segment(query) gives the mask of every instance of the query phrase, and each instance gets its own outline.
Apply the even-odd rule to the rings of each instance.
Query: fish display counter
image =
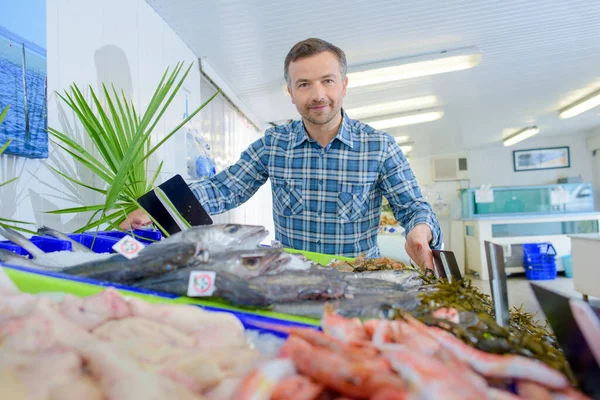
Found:
[[[164,398],[205,399],[255,399],[332,398],[366,399],[419,398],[530,398],[530,393],[576,399],[587,398],[570,385],[577,384],[554,337],[527,314],[513,309],[508,327],[494,322],[492,301],[464,280],[447,281],[390,259],[347,258],[257,246],[264,236],[264,228],[230,224],[194,228],[149,244],[134,258],[108,254],[82,263],[80,257],[91,249],[112,248],[123,239],[104,234],[48,238],[49,231],[27,240],[9,231],[2,231],[20,250],[0,241],[0,352],[7,351],[10,357],[0,357],[0,371],[8,371],[14,389],[28,390],[28,382],[41,383],[52,395],[85,392],[84,398],[143,398],[164,394]],[[34,377],[20,376],[14,360],[24,360],[39,367]],[[77,377],[67,375],[65,352],[79,366]],[[47,362],[51,362],[64,380],[47,380]],[[16,292],[3,292],[1,276],[6,276]],[[209,290],[210,297],[191,297],[186,294]],[[211,279],[191,279],[199,269]],[[0,398],[6,389],[0,376]],[[120,379],[127,368],[129,380]]]

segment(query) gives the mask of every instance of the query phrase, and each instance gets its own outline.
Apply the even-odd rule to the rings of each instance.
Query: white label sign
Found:
[[[125,236],[115,244],[111,247],[118,253],[124,256],[129,259],[135,258],[143,249],[146,246],[131,236]]]
[[[189,278],[187,296],[190,297],[202,297],[211,296],[214,292],[216,288],[215,284],[216,274],[214,271],[191,271]]]
[[[475,202],[479,204],[480,203],[493,203],[494,201],[494,193],[492,190],[486,189],[480,189],[475,191]]]
[[[565,190],[555,190],[551,192],[551,205],[561,205],[565,204],[569,202],[569,192]]]

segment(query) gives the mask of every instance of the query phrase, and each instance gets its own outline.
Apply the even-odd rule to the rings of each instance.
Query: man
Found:
[[[295,45],[285,59],[284,75],[288,85],[288,92],[302,119],[289,124],[268,129],[263,136],[242,153],[239,161],[212,178],[191,184],[191,189],[209,214],[218,214],[239,206],[246,201],[270,178],[273,192],[273,215],[277,240],[285,247],[335,255],[354,256],[364,252],[369,257],[380,256],[377,241],[382,195],[386,197],[397,220],[406,230],[406,250],[411,259],[421,267],[433,268],[431,248],[440,248],[442,240],[439,224],[430,206],[423,200],[419,187],[407,161],[392,136],[348,117],[342,109],[342,101],[345,96],[348,82],[346,75],[347,64],[344,52],[336,46],[319,39],[307,39]],[[138,211],[131,214],[121,227],[137,226],[149,223],[149,218]]]

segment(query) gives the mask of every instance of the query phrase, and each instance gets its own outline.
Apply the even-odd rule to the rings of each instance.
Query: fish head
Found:
[[[212,259],[208,263],[226,265],[228,270],[242,277],[254,277],[280,270],[286,264],[290,261],[291,256],[281,250],[264,248],[266,249],[246,250],[241,250],[229,252]]]
[[[228,248],[235,249],[248,249],[258,246],[263,239],[268,236],[268,231],[262,226],[235,224],[217,224],[219,225],[199,226],[193,227],[181,233],[180,238],[187,241],[191,241],[202,247],[211,251],[220,250]],[[175,239],[175,235],[171,238]]]

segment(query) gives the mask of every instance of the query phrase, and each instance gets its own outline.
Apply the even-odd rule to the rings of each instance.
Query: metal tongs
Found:
[[[502,246],[486,241],[484,241],[485,246],[490,284],[494,308],[495,314],[495,319],[498,324],[503,327],[508,327],[510,322],[510,317],[507,290],[504,256]]]

